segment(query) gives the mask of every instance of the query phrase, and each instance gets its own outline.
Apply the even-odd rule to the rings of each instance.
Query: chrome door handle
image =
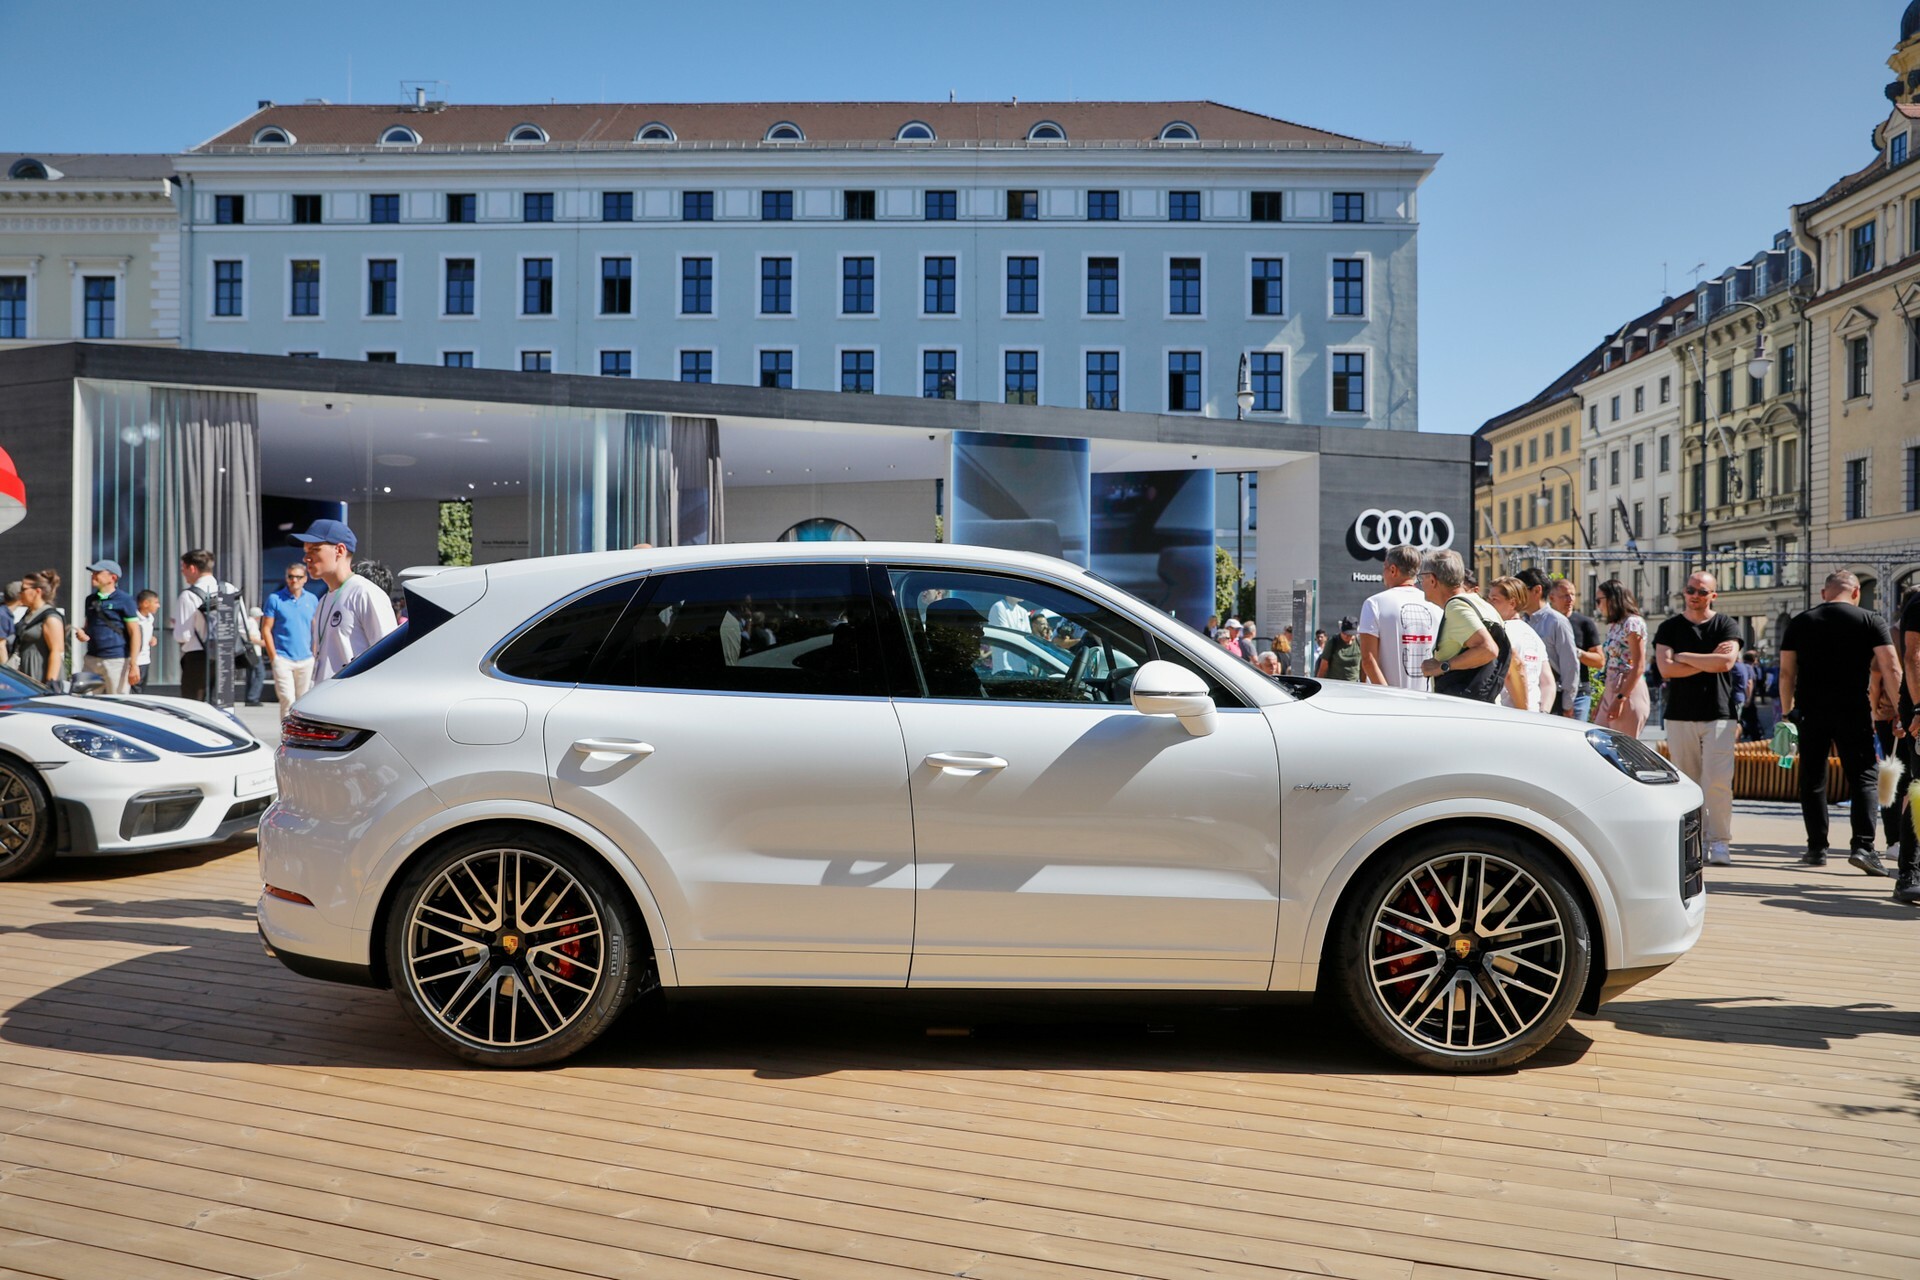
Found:
[[[655,749],[651,744],[639,741],[597,738],[581,738],[572,744],[574,750],[590,754],[620,755],[644,758],[654,753]]]
[[[973,752],[934,752],[925,757],[925,764],[946,770],[971,774],[1002,770],[1008,767],[1008,762],[1000,757]]]

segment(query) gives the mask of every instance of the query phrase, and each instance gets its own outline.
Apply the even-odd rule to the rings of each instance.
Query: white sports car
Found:
[[[1402,691],[1270,679],[1093,574],[1053,558],[964,547],[869,543],[736,546],[610,553],[442,571],[409,582],[408,624],[303,698],[282,730],[279,799],[262,822],[260,928],[271,950],[299,973],[393,988],[418,1027],[454,1055],[492,1066],[552,1062],[588,1045],[642,992],[681,998],[741,987],[889,989],[910,1000],[927,991],[1112,991],[1335,996],[1379,1045],[1415,1063],[1456,1071],[1509,1067],[1546,1045],[1568,1020],[1673,962],[1699,938],[1704,912],[1698,789],[1637,740],[1571,721]],[[1022,610],[1057,620],[1058,647],[988,625]]]
[[[271,754],[236,718],[205,704],[169,697],[60,695],[17,671],[0,667],[0,880],[26,875],[55,856],[133,853],[218,841],[256,826],[274,796],[275,780]]]

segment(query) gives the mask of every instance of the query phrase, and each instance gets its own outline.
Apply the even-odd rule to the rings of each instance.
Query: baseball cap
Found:
[[[1339,626],[1340,631],[1345,632],[1352,632],[1356,630],[1357,625],[1355,619],[1351,617],[1342,617]]]
[[[116,560],[102,558],[86,566],[88,572],[96,572],[103,571],[108,572],[117,577],[123,576],[122,568]]]
[[[303,544],[320,543],[337,543],[345,546],[350,553],[358,549],[356,536],[347,524],[341,521],[329,519],[315,520],[307,532],[290,535],[290,541]]]

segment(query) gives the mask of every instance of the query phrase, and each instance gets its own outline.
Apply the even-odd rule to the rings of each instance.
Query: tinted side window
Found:
[[[595,666],[593,683],[624,687],[796,695],[885,696],[886,688],[866,567],[862,564],[771,564],[654,575]]]
[[[544,617],[510,643],[495,662],[495,669],[503,675],[543,682],[577,684],[587,680],[593,658],[609,635],[613,633],[640,580],[630,579],[590,591]]]

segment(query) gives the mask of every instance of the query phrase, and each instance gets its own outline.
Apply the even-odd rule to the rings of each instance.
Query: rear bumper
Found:
[[[370,966],[316,957],[275,947],[266,937],[265,929],[261,926],[260,933],[263,950],[296,974],[318,980],[375,988],[380,986],[373,976]]]

